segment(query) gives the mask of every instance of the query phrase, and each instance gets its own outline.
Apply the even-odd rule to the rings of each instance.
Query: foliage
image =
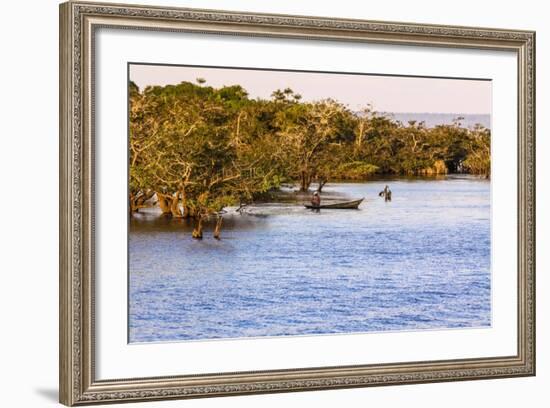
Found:
[[[215,88],[208,86],[205,79],[197,78],[197,83],[183,82],[177,85],[147,87],[141,91],[133,82],[129,86],[130,108],[130,209],[136,212],[144,200],[155,194],[163,212],[200,219],[219,213],[223,207],[251,202],[286,183],[296,184],[302,191],[307,191],[315,182],[319,190],[329,180],[344,179],[363,180],[375,174],[439,174],[449,172],[461,172],[490,175],[490,131],[480,126],[470,129],[462,127],[459,118],[453,124],[427,128],[424,123],[410,122],[406,125],[379,114],[369,106],[359,112],[354,112],[337,101],[329,99],[303,103],[301,96],[290,89],[275,90],[269,100],[249,98],[245,89],[237,85]]]

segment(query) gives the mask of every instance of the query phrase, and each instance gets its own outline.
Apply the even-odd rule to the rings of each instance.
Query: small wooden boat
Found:
[[[360,198],[362,199],[352,201],[335,203],[325,204],[321,204],[320,206],[316,206],[311,204],[304,204],[305,207],[309,209],[358,209],[358,207],[362,202],[365,198]]]

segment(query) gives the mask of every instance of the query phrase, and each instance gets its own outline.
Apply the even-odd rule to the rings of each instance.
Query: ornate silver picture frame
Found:
[[[60,5],[60,291],[60,402],[68,406],[96,403],[125,402],[327,389],[528,376],[535,375],[535,33],[531,31],[446,26],[279,15],[255,14],[236,12],[77,2],[67,2]],[[517,57],[517,192],[517,230],[517,265],[509,265],[517,272],[517,352],[511,355],[495,355],[491,357],[376,364],[364,364],[360,361],[352,365],[201,374],[126,378],[98,379],[96,375],[96,336],[95,301],[97,297],[95,251],[95,193],[100,186],[95,183],[95,62],[96,30],[106,27],[110,29],[210,34],[250,37],[332,41],[336,43],[370,43],[387,45],[440,47],[450,49],[500,50],[514,53]]]

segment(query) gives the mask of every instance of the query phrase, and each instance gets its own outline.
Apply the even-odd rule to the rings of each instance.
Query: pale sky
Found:
[[[130,80],[134,81],[141,89],[149,85],[160,85],[177,84],[183,81],[195,82],[197,78],[206,78],[206,84],[216,88],[238,84],[247,90],[250,98],[269,99],[273,90],[289,88],[302,95],[302,101],[313,101],[327,98],[331,98],[347,105],[353,110],[359,110],[371,103],[375,111],[388,112],[491,114],[492,88],[492,81],[482,80],[400,77],[388,76],[343,74],[257,70],[154,65],[142,65],[130,64]]]

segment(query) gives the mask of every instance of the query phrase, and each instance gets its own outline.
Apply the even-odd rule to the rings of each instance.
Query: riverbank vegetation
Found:
[[[204,79],[198,78],[196,83],[184,82],[177,85],[147,87],[141,91],[133,82],[129,83],[130,171],[129,207],[132,214],[154,198],[164,215],[180,218],[193,218],[194,224],[193,238],[202,238],[204,221],[212,216],[216,219],[214,235],[219,238],[222,224],[221,211],[226,206],[253,202],[280,188],[283,183],[294,185],[304,193],[314,186],[319,192],[329,180],[365,180],[376,174],[417,175],[434,175],[448,173],[466,173],[490,176],[490,130],[478,125],[473,128],[462,127],[459,117],[451,124],[428,128],[421,122],[402,123],[380,114],[368,107],[357,113],[336,100],[328,99],[312,102],[303,102],[301,96],[290,89],[275,90],[270,99],[251,99],[242,87],[237,85],[215,88],[208,86]]]

